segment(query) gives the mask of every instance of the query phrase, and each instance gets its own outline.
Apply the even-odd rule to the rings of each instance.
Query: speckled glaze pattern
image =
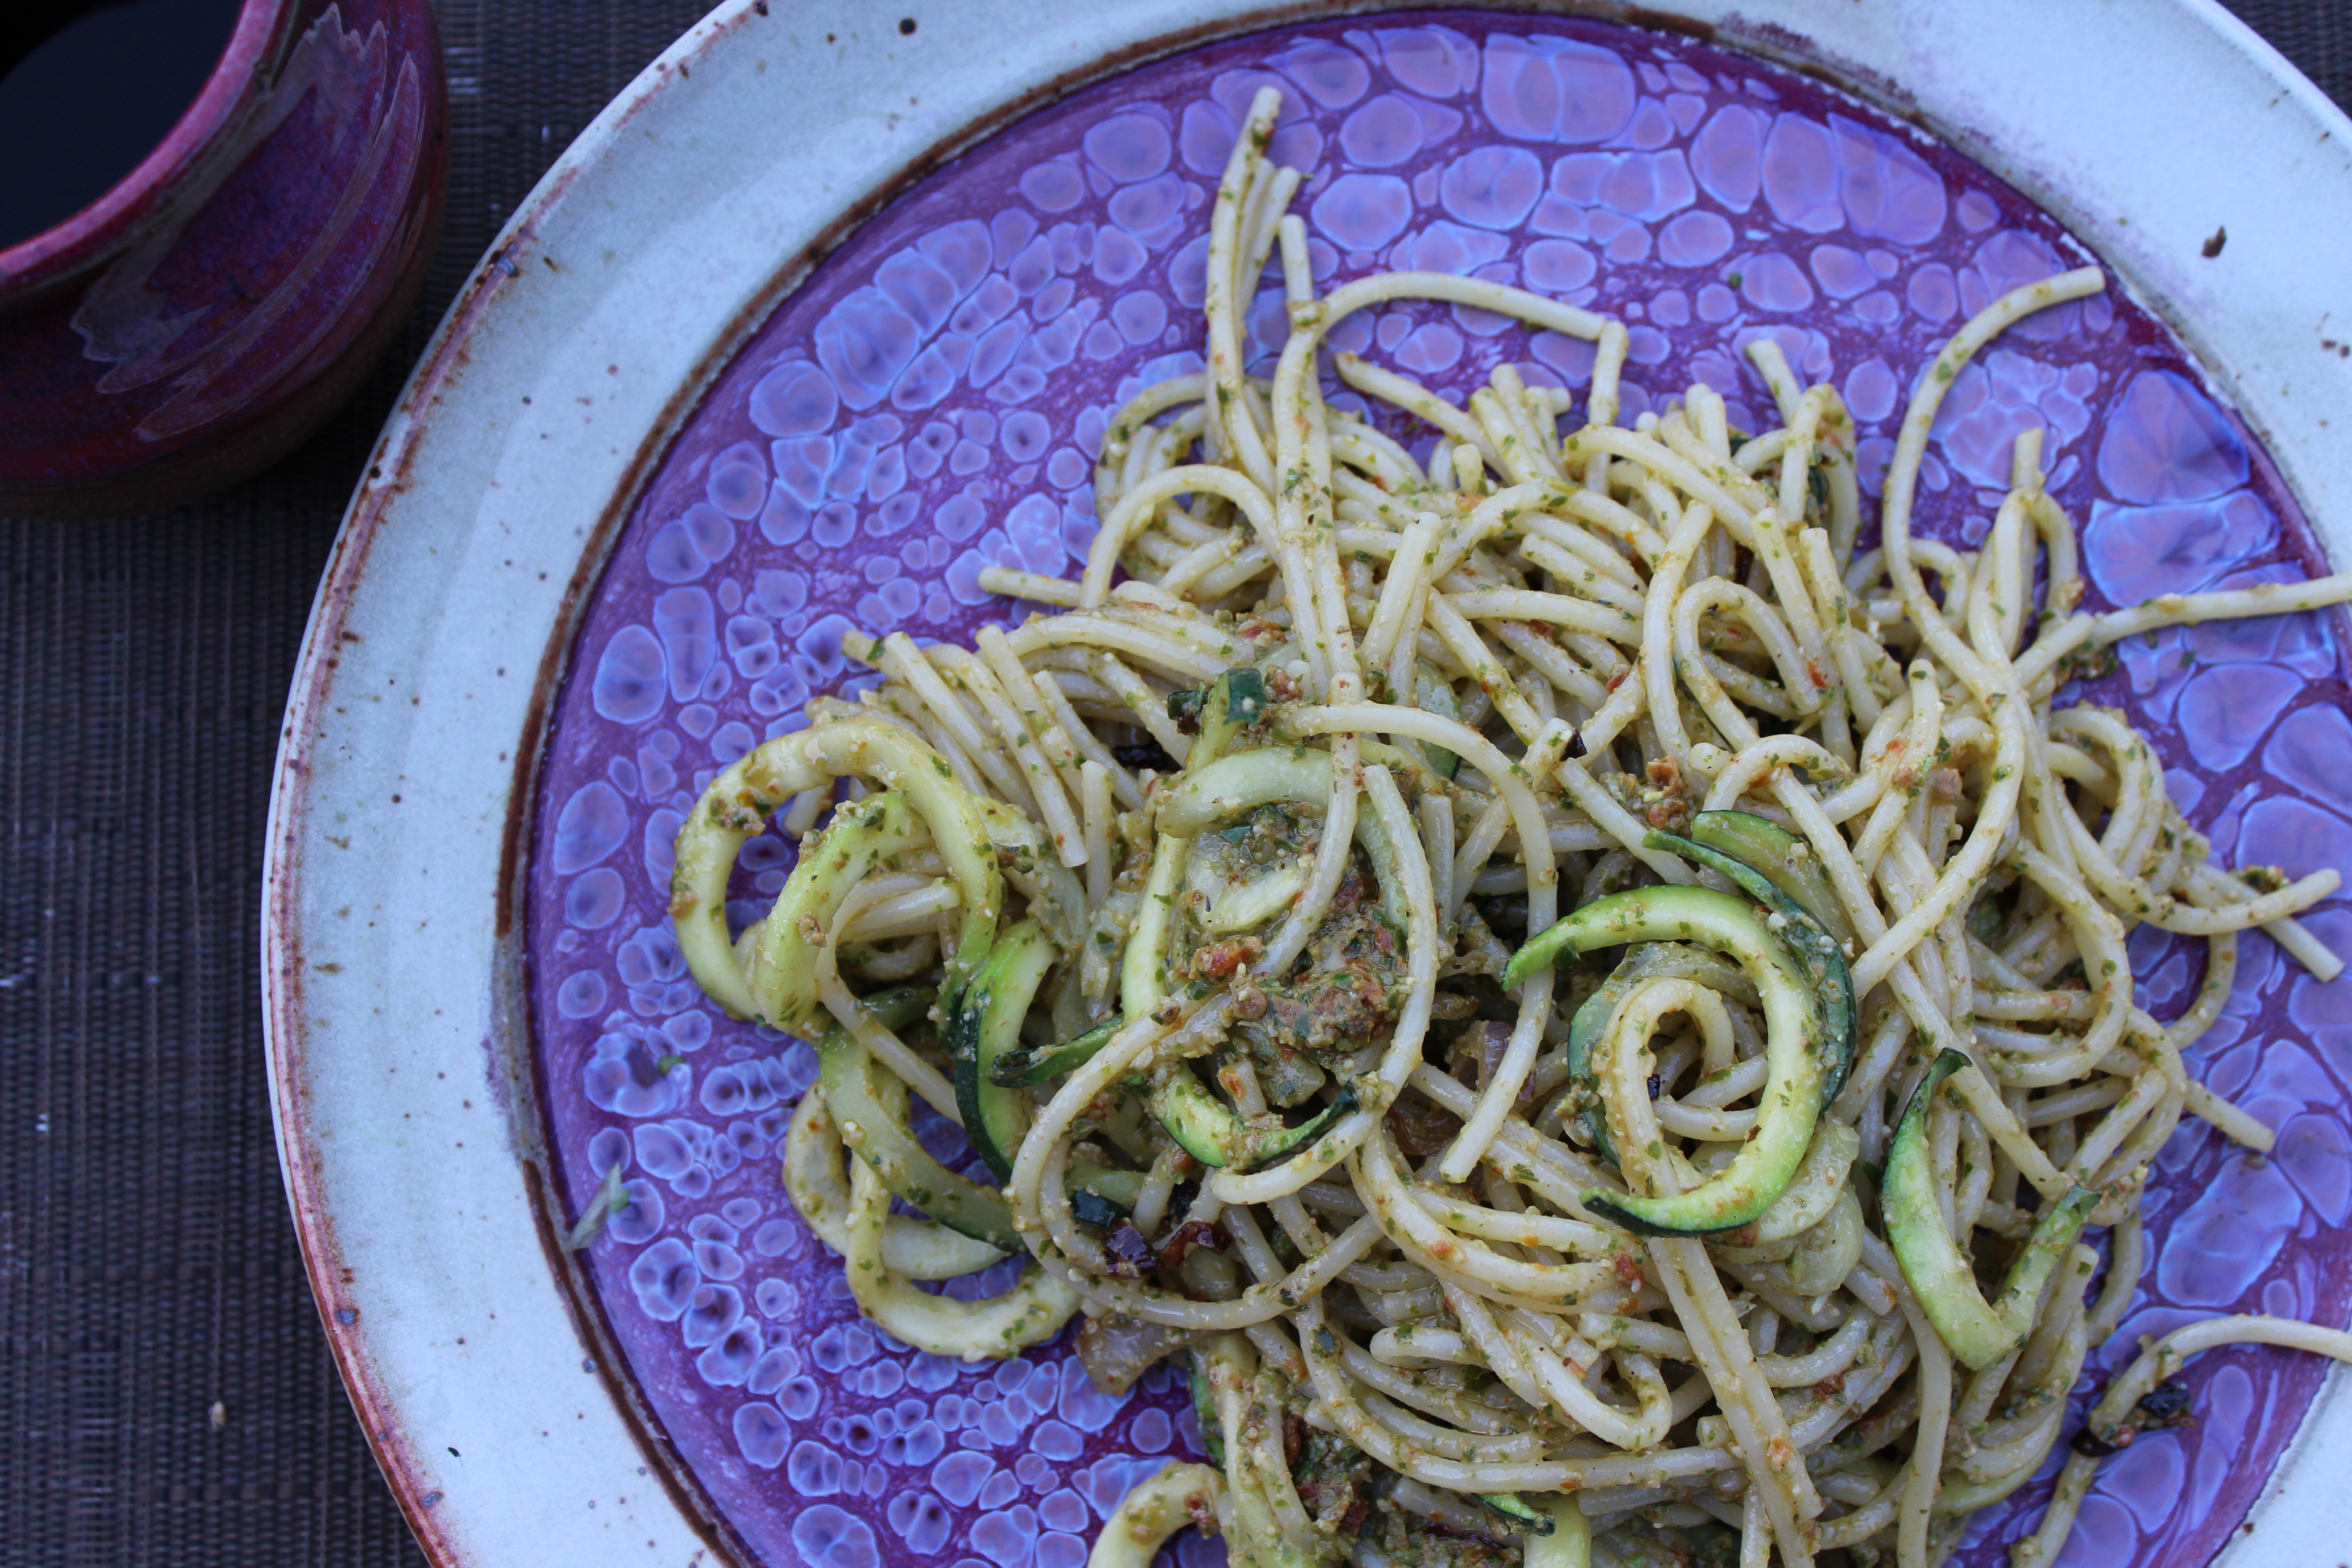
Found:
[[[1391,267],[1477,272],[1622,315],[1632,330],[1625,418],[1703,378],[1749,429],[1769,405],[1740,351],[1770,334],[1805,378],[1834,380],[1860,425],[1865,488],[1874,494],[1914,371],[1967,315],[2006,289],[2085,259],[2080,245],[1978,165],[1815,82],[1686,40],[1585,22],[1434,13],[1304,26],[1221,42],[1100,83],[1016,125],[906,192],[796,291],[719,380],[656,474],[612,557],[553,711],[531,862],[528,942],[540,1090],[566,1197],[575,1211],[617,1163],[633,1198],[589,1251],[593,1282],[650,1406],[712,1500],[767,1563],[1073,1568],[1129,1479],[1198,1444],[1181,1396],[1160,1373],[1121,1399],[1097,1395],[1058,1345],[1002,1366],[964,1367],[912,1352],[861,1323],[835,1258],[800,1225],[777,1178],[787,1110],[814,1076],[805,1046],[722,1017],[686,975],[663,913],[672,837],[707,780],[761,738],[795,728],[807,696],[855,687],[839,644],[851,626],[955,639],[1022,612],[977,590],[985,563],[1066,573],[1093,535],[1089,475],[1108,411],[1147,381],[1196,368],[1206,212],[1241,110],[1259,85],[1280,86],[1288,106],[1272,151],[1309,175],[1297,202],[1325,284]],[[2272,468],[2162,328],[2116,291],[2035,318],[2000,340],[1951,389],[1923,476],[1919,526],[1947,540],[1983,536],[2020,427],[2046,426],[2053,492],[2078,523],[2095,605],[2322,570],[2311,536]],[[2154,1258],[2116,1346],[2216,1310],[2344,1320],[2352,1302],[2352,986],[2319,987],[2254,934],[2224,1017],[2190,1058],[2197,1074],[2281,1129],[2275,1154],[2251,1160],[2189,1123],[2162,1158],[2148,1199]],[[2162,749],[2174,797],[2233,862],[2352,867],[2352,727],[2335,627],[2308,616],[2158,634],[2082,696],[2126,706]],[[2324,1363],[2251,1348],[2209,1355],[2190,1370],[2201,1422],[2108,1462],[2064,1563],[2203,1563],[2241,1520],[2321,1381]],[[1334,339],[1458,394],[1505,360],[1575,389],[1588,378],[1589,349],[1461,308],[1403,304],[1351,319]],[[2134,946],[2144,1005],[2168,1017],[2194,993],[2203,947],[2146,931]],[[1990,1568],[2040,1512],[2048,1478],[1984,1516],[1959,1561]],[[793,855],[774,836],[749,846],[733,892],[749,914],[782,886]],[[1268,279],[1251,314],[1254,354],[1279,342],[1279,289]],[[2312,922],[2341,946],[2352,924],[2334,900]],[[924,1142],[952,1158],[959,1135],[934,1122]],[[1185,1568],[1222,1554],[1187,1535]]]

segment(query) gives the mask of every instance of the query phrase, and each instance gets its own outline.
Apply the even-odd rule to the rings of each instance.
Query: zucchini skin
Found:
[[[1195,692],[1171,692],[1168,701],[1169,717],[1180,721],[1190,712],[1198,716],[1199,727],[1186,758],[1185,772],[1193,771],[1222,753],[1239,730],[1264,718],[1267,700],[1263,674],[1253,666],[1229,669]]]
[[[1855,941],[1855,933],[1842,902],[1810,844],[1770,820],[1748,812],[1724,810],[1699,813],[1693,818],[1687,838],[1749,864],[1799,904],[1843,946]]]
[[[1507,989],[1561,954],[1643,942],[1693,942],[1734,957],[1758,987],[1766,1013],[1768,1075],[1755,1133],[1727,1167],[1699,1186],[1680,1194],[1645,1196],[1593,1191],[1583,1197],[1585,1206],[1641,1235],[1690,1237],[1732,1230],[1756,1220],[1787,1188],[1803,1160],[1827,1098],[1822,1018],[1810,977],[1761,913],[1746,900],[1707,889],[1666,886],[1630,889],[1589,903],[1530,940],[1510,962],[1503,980]]]
[[[1591,1568],[1591,1526],[1575,1494],[1545,1494],[1538,1505],[1554,1524],[1550,1531],[1530,1536],[1523,1547],[1524,1568]]]
[[[1001,1194],[947,1169],[922,1149],[910,1129],[887,1114],[867,1079],[878,1068],[847,1031],[835,1025],[815,1046],[825,1103],[838,1124],[857,1126],[855,1152],[898,1198],[947,1227],[1015,1255],[1026,1250],[1013,1224],[1012,1212]],[[899,987],[870,996],[865,1005],[887,1026],[898,1029],[920,1016],[929,999],[929,993],[911,987]]]
[[[1015,1255],[1025,1251],[1002,1193],[950,1171],[923,1150],[909,1126],[886,1110],[867,1075],[886,1071],[837,1024],[817,1044],[821,1087],[836,1122],[857,1124],[855,1150],[896,1197],[947,1227]],[[1130,1211],[1139,1195],[1145,1173],[1074,1161],[1066,1172],[1069,1189],[1102,1198],[1123,1211]],[[899,985],[866,997],[865,1005],[887,1026],[901,1029],[922,1016],[933,995],[927,988]],[[982,1140],[969,1130],[985,1123],[963,1100],[959,1073],[959,1108],[966,1117],[969,1142],[987,1159]],[[1026,1126],[1025,1105],[1006,1090],[1012,1110],[1023,1118],[1011,1132],[1014,1148]],[[990,965],[983,963],[966,999],[975,995]],[[988,1110],[1002,1112],[1005,1101],[993,1101]]]
[[[767,741],[718,775],[678,831],[670,909],[683,956],[701,987],[733,1016],[755,1016],[780,1027],[823,1026],[813,994],[761,972],[767,960],[791,959],[793,943],[804,945],[795,920],[767,919],[743,955],[728,938],[724,907],[726,880],[743,844],[789,796],[852,773],[900,795],[924,826],[960,892],[961,910],[956,955],[947,963],[941,1000],[952,1005],[977,962],[992,946],[1005,886],[979,798],[960,787],[947,761],[918,737],[872,718],[855,716]]]
[[[1126,1020],[1115,1015],[1069,1040],[1051,1047],[1018,1047],[996,1057],[986,1070],[990,1083],[1007,1088],[1035,1086],[1076,1070],[1108,1043]]]
[[[1153,1112],[1185,1149],[1204,1163],[1223,1168],[1231,1139],[1238,1134],[1237,1120],[1201,1085],[1196,1073],[1171,1079],[1166,1091],[1154,1100]],[[1013,1049],[995,1058],[987,1070],[991,1082],[1008,1087],[1036,1085],[1074,1071],[1106,1045],[1125,1021],[1115,1016],[1061,1046]],[[1359,1103],[1351,1089],[1343,1089],[1337,1101],[1285,1137],[1277,1152],[1259,1159],[1268,1163],[1319,1136]],[[1117,1194],[1092,1176],[1079,1178],[1111,1198]],[[1104,1177],[1137,1176],[1137,1173],[1104,1172]],[[1131,1206],[1133,1194],[1122,1200]]]
[[[1236,1168],[1245,1173],[1264,1170],[1307,1148],[1360,1107],[1353,1088],[1343,1086],[1331,1102],[1305,1121],[1276,1133],[1249,1133],[1231,1110],[1211,1094],[1195,1073],[1185,1070],[1171,1075],[1150,1091],[1147,1104],[1154,1116],[1188,1153],[1211,1169]]]
[[[762,1022],[812,1037],[831,1026],[831,1018],[815,994],[818,945],[803,934],[804,920],[821,932],[830,931],[834,916],[852,889],[877,867],[895,864],[898,857],[922,846],[929,832],[905,793],[892,788],[839,806],[827,826],[807,837],[788,881],[754,938],[746,976]]]
[[[1040,984],[1056,954],[1053,942],[1034,921],[1024,920],[1002,933],[947,1021],[946,1037],[958,1105],[969,1142],[1000,1182],[1010,1179],[1013,1157],[1028,1125],[1029,1109],[1022,1090],[997,1083],[990,1069],[1019,1045],[1019,1030]]]
[[[1251,1173],[1271,1168],[1314,1143],[1340,1121],[1359,1109],[1360,1100],[1352,1086],[1343,1085],[1329,1104],[1309,1119],[1277,1134],[1260,1137],[1241,1169]]]
[[[1592,1055],[1617,1007],[1631,988],[1631,983],[1620,982],[1626,966],[1622,965],[1572,1014],[1567,1047],[1567,1064],[1571,1079],[1589,1091],[1597,1089],[1597,1074],[1592,1066]],[[1619,1156],[1609,1131],[1605,1113],[1597,1098],[1588,1100],[1581,1113],[1586,1127],[1601,1156],[1612,1165],[1620,1165]]]
[[[1461,719],[1460,706],[1451,686],[1435,666],[1423,659],[1415,661],[1414,706],[1456,722]],[[1428,742],[1418,742],[1433,772],[1448,780],[1455,776],[1461,763],[1457,754]]]
[[[1567,1064],[1572,1079],[1591,1089],[1599,1088],[1591,1058],[1619,1003],[1643,980],[1661,976],[1694,979],[1717,992],[1735,994],[1752,1006],[1761,1003],[1745,974],[1704,949],[1692,949],[1685,944],[1649,945],[1632,948],[1615,972],[1572,1015],[1567,1047]],[[1620,1162],[1597,1100],[1583,1110],[1586,1125],[1604,1157],[1613,1165]],[[1703,973],[1702,966],[1718,970],[1717,973]]]
[[[1695,821],[1692,839],[1654,830],[1644,837],[1644,847],[1668,851],[1725,876],[1787,922],[1780,931],[1790,951],[1811,974],[1823,1018],[1827,1099],[1834,1099],[1842,1089],[1853,1066],[1857,1008],[1850,971],[1838,939],[1817,914],[1772,875],[1770,868],[1784,868],[1793,858],[1796,840],[1775,824],[1745,813],[1704,813]],[[1726,838],[1744,844],[1766,864],[1762,868],[1706,840]],[[1734,838],[1719,819],[1738,817]]]
[[[1538,1537],[1552,1535],[1558,1526],[1550,1514],[1531,1507],[1516,1493],[1480,1494],[1478,1500],[1486,1509],[1525,1534]]]
[[[1193,836],[1267,804],[1291,803],[1320,805],[1330,798],[1332,781],[1330,753],[1318,750],[1266,747],[1233,754],[1188,773],[1169,794],[1160,819],[1163,829],[1180,832],[1188,845]],[[1383,920],[1401,933],[1411,918],[1398,872],[1396,852],[1376,816],[1360,812],[1356,826],[1356,843],[1365,850],[1381,889]]]
[[[1203,1350],[1196,1345],[1188,1354],[1189,1368],[1188,1389],[1196,1423],[1202,1434],[1211,1464],[1222,1471],[1226,1464],[1222,1422]]]
[[[1190,1068],[1180,1068],[1150,1091],[1147,1100],[1148,1109],[1178,1144],[1202,1165],[1220,1170],[1230,1163],[1229,1141],[1239,1126],[1232,1112],[1214,1098]]]
[[[1119,1013],[1126,1018],[1140,1018],[1155,1013],[1167,995],[1162,972],[1173,924],[1173,907],[1192,836],[1164,830],[1157,835],[1144,894],[1121,961]],[[1228,670],[1199,691],[1171,693],[1168,703],[1171,719],[1197,712],[1199,726],[1181,773],[1188,780],[1215,761],[1243,727],[1262,718],[1267,704],[1263,676],[1254,668]],[[1198,1157],[1198,1152],[1171,1123],[1168,1131]],[[1192,1089],[1207,1099],[1195,1079]],[[1155,1103],[1153,1113],[1168,1123]],[[1178,1068],[1180,1075],[1191,1077],[1190,1068]]]
[[[1139,914],[1122,961],[1120,1012],[1128,1019],[1150,1015],[1166,997],[1160,976],[1183,860],[1194,836],[1234,816],[1273,802],[1324,802],[1330,796],[1330,754],[1307,748],[1260,748],[1223,756],[1224,748],[1244,725],[1262,718],[1265,703],[1263,678],[1254,669],[1234,669],[1210,684],[1199,697],[1200,727],[1181,775],[1159,811],[1160,832]],[[1309,1146],[1359,1107],[1353,1089],[1344,1088],[1330,1105],[1298,1125],[1276,1133],[1251,1134],[1189,1066],[1179,1065],[1150,1090],[1147,1103],[1151,1113],[1185,1151],[1210,1169],[1263,1170]],[[1375,817],[1362,815],[1355,826],[1381,889],[1384,916],[1401,931],[1407,919],[1394,850]]]
[[[2034,1312],[2057,1265],[2084,1228],[2102,1194],[2079,1184],[2041,1210],[2034,1227],[2004,1278],[1997,1300],[1988,1303],[1977,1284],[1973,1269],[1951,1239],[1937,1199],[1927,1122],[1937,1091],[1947,1079],[1970,1063],[1962,1052],[1948,1048],[1940,1052],[1909,1100],[1889,1144],[1880,1199],[1889,1243],[1923,1311],[1957,1360],[1973,1370],[1983,1370],[2019,1347],[2032,1330]]]
[[[1067,1167],[1067,1190],[1074,1194],[1084,1193],[1105,1201],[1125,1214],[1130,1213],[1140,1196],[1147,1172],[1114,1169],[1075,1160]]]

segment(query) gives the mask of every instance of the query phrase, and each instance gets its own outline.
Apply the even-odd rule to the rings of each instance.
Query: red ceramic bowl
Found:
[[[438,232],[446,168],[446,82],[430,0],[245,0],[225,53],[194,103],[142,163],[97,201],[60,225],[0,251],[0,515],[88,516],[161,509],[248,476],[290,449],[334,412],[379,356],[417,293]]]

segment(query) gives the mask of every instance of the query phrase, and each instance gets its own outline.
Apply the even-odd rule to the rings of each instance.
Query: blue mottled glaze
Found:
[[[999,1367],[966,1368],[914,1352],[859,1321],[835,1258],[793,1215],[777,1174],[788,1108],[814,1078],[804,1046],[720,1017],[686,976],[662,909],[679,816],[719,766],[799,722],[808,696],[854,686],[840,641],[852,626],[959,639],[1020,612],[976,588],[982,565],[1071,571],[1096,529],[1087,488],[1108,409],[1147,381],[1198,368],[1206,211],[1241,111],[1262,84],[1287,100],[1271,151],[1307,174],[1298,198],[1319,279],[1421,267],[1513,281],[1622,316],[1631,330],[1626,418],[1704,378],[1753,429],[1769,405],[1741,351],[1769,334],[1804,376],[1834,380],[1859,424],[1865,487],[1874,492],[1913,375],[1963,317],[2007,289],[2083,260],[2082,246],[1984,170],[1816,83],[1686,41],[1586,22],[1423,15],[1292,29],[1213,45],[1098,84],[1000,134],[910,189],[819,268],[722,374],[648,485],[584,620],[552,721],[531,871],[529,936],[541,1090],[567,1195],[577,1208],[617,1163],[633,1197],[588,1253],[593,1282],[654,1414],[745,1543],[767,1563],[1072,1568],[1130,1479],[1199,1446],[1184,1401],[1163,1373],[1105,1399],[1057,1347]],[[2053,491],[2080,525],[2094,604],[2305,574],[2320,558],[2277,474],[2165,331],[2116,293],[2036,316],[1980,357],[1950,389],[1923,473],[1919,526],[1948,540],[1981,539],[2019,427],[2045,427]],[[2117,1345],[2217,1308],[2343,1319],[2352,1308],[2352,984],[2321,988],[2252,935],[2228,1010],[2191,1058],[2195,1071],[2281,1128],[2274,1156],[2250,1162],[2191,1123],[2164,1154],[2147,1197],[2155,1260]],[[2313,616],[2168,631],[2130,644],[2095,697],[2127,706],[2161,747],[2175,798],[2235,861],[2352,867],[2352,726],[2333,626]],[[2200,1424],[2109,1462],[2063,1563],[2201,1563],[2236,1526],[2321,1382],[2319,1363],[2242,1349],[2193,1365]],[[1458,308],[1409,302],[1350,318],[1333,340],[1459,392],[1506,361],[1571,387],[1589,377],[1591,348]],[[2194,994],[2202,947],[2144,931],[2134,942],[2143,1004],[2168,1016]],[[2047,1494],[2045,1481],[1987,1515],[1960,1560],[1991,1568]],[[749,847],[732,892],[748,915],[783,884],[792,849],[774,837]],[[1280,329],[1280,287],[1269,277],[1250,313],[1252,355],[1267,363]],[[2312,921],[2341,947],[2352,919],[2333,900]],[[959,1135],[934,1118],[918,1131],[951,1160]],[[1222,1549],[1185,1536],[1184,1568],[1207,1568]]]

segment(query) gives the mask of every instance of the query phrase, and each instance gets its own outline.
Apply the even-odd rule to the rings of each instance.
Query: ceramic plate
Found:
[[[1062,573],[1093,532],[1087,483],[1107,411],[1145,381],[1196,368],[1205,212],[1243,104],[1271,84],[1289,104],[1272,152],[1308,174],[1298,201],[1322,280],[1404,266],[1500,278],[1624,317],[1632,330],[1626,416],[1701,378],[1730,395],[1734,425],[1764,399],[1740,353],[1759,333],[1846,395],[1867,477],[1884,466],[1910,374],[1964,316],[2011,285],[2096,258],[2128,286],[2013,331],[1954,386],[1923,479],[1922,527],[1953,541],[1981,536],[2023,424],[2050,430],[2053,491],[2078,522],[2094,590],[2110,603],[2324,570],[2323,532],[2352,502],[2330,468],[2326,409],[2352,382],[2326,320],[2323,259],[2352,226],[2334,110],[2218,10],[2165,5],[2121,23],[2101,9],[1976,7],[1966,28],[1927,7],[1780,6],[1771,26],[1692,12],[1675,32],[1490,11],[1387,12],[1300,21],[1199,3],[1136,5],[1003,45],[1006,5],[882,23],[852,9],[725,7],[669,52],[568,153],[490,256],[395,415],[323,588],[289,715],[271,839],[268,973],[280,1143],[317,1289],[354,1396],[419,1535],[447,1563],[685,1559],[706,1546],[743,1563],[1074,1568],[1120,1491],[1198,1437],[1164,1376],[1106,1399],[1056,1345],[984,1369],[939,1362],[872,1331],[776,1181],[782,1122],[814,1073],[804,1046],[723,1018],[686,977],[660,910],[679,816],[719,765],[797,722],[807,697],[856,686],[839,647],[852,626],[957,639],[1020,611],[975,587],[987,563]],[[2195,1070],[2282,1130],[2273,1158],[2250,1162],[2193,1127],[2173,1140],[2150,1190],[2154,1260],[2118,1344],[2216,1310],[2344,1319],[2352,1304],[2352,1076],[2343,1057],[2352,990],[2317,988],[2257,937]],[[2317,616],[2161,635],[2084,695],[2128,707],[2163,751],[2173,795],[2237,862],[2352,866],[2352,737],[2337,628]],[[2238,1535],[2333,1541],[2310,1484],[2352,1437],[2316,1362],[2244,1349],[2195,1363],[2200,1426],[2105,1465],[2067,1562],[2204,1563]],[[1575,388],[1590,349],[1467,310],[1412,304],[1350,320],[1339,342],[1454,390],[1503,361]],[[2199,952],[2147,931],[2134,947],[2145,1003],[2165,1016],[2194,991]],[[1990,1568],[2039,1513],[2046,1482],[1985,1514],[1960,1559]],[[561,1246],[569,1218],[617,1165],[633,1202],[584,1252]],[[2171,147],[2154,95],[2193,69],[2203,140]],[[762,900],[792,863],[783,838],[756,843],[732,891]],[[1280,330],[1278,289],[1253,314],[1255,353]]]

